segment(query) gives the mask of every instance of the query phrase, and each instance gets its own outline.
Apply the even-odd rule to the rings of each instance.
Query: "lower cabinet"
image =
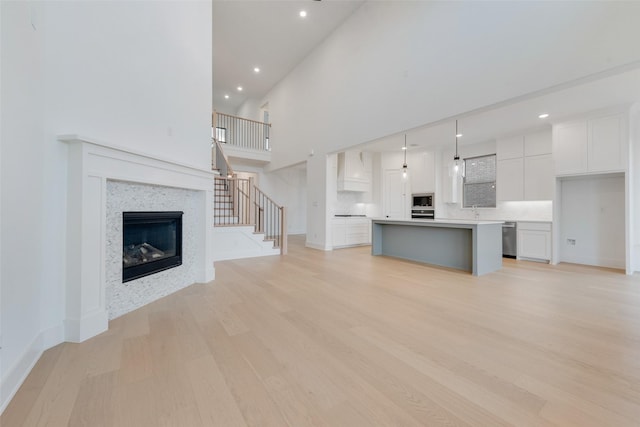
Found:
[[[551,222],[518,222],[517,249],[517,255],[518,259],[526,259],[538,261],[545,261],[547,262],[551,260]]]
[[[332,221],[332,240],[334,248],[362,245],[367,245],[371,243],[371,223],[368,218],[354,217],[348,217],[346,218],[334,218]]]

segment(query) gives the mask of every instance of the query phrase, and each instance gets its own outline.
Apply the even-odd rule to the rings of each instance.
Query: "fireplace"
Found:
[[[123,228],[122,281],[126,282],[178,266],[182,264],[182,211],[171,211],[169,212],[123,212]]]

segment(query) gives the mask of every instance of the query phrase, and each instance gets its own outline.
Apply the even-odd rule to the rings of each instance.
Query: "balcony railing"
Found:
[[[240,148],[261,151],[271,151],[269,139],[271,124],[220,113],[214,111],[213,116],[213,120],[214,138],[221,143]]]

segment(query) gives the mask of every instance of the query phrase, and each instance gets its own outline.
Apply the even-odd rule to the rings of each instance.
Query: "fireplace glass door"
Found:
[[[182,264],[182,220],[183,212],[169,211],[171,212],[123,212],[123,283],[132,280],[162,271]]]

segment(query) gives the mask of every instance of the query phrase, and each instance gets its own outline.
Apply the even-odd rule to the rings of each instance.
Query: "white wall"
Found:
[[[614,176],[588,176],[572,179],[561,180],[561,190],[559,252],[559,261],[625,269],[625,180],[623,174],[618,174]],[[566,239],[576,239],[575,246],[569,245]]]
[[[630,207],[629,212],[630,218],[629,225],[630,229],[629,232],[631,241],[630,268],[631,272],[640,271],[640,103],[636,103],[630,108],[629,123],[630,154],[629,175],[629,181]]]
[[[307,210],[307,173],[306,168],[296,166],[262,174],[260,178],[260,188],[277,203],[286,208],[287,222],[287,232],[290,234],[303,234],[306,232]]]
[[[271,172],[265,172],[263,167],[252,165],[244,164],[236,159],[232,159],[231,161],[234,172],[241,178],[248,179],[250,176],[255,178],[255,184],[278,204],[286,208],[287,222],[287,232],[290,234],[303,234],[306,232],[307,210],[307,173],[305,167],[298,165]]]
[[[333,199],[337,189],[332,162],[328,161],[328,156],[324,155],[315,155],[307,159],[307,223],[306,246],[323,250],[330,250],[332,245],[328,231],[330,218],[327,213],[329,208],[328,202]]]
[[[272,168],[278,168],[303,161],[312,147],[318,153],[336,152],[355,145],[566,82],[640,59],[635,43],[640,36],[640,29],[634,19],[640,12],[640,4],[631,2],[613,4],[605,2],[366,2],[268,94],[262,102],[269,101],[274,157]]]
[[[208,170],[210,166],[210,137],[212,44],[211,3],[204,1],[165,2],[120,1],[116,2],[0,2],[2,13],[1,37],[2,121],[2,261],[2,387],[0,405],[1,410],[42,350],[64,339],[65,285],[66,193],[67,147],[55,139],[59,133],[76,133]]]
[[[1,217],[2,257],[0,266],[2,286],[1,290],[2,358],[0,382],[0,411],[4,408],[8,399],[15,391],[39,356],[42,347],[40,334],[42,327],[40,310],[41,295],[47,283],[46,274],[41,267],[47,254],[41,244],[46,212],[44,203],[45,179],[43,172],[45,161],[43,150],[44,113],[42,52],[44,48],[44,36],[38,23],[35,30],[31,23],[32,16],[42,15],[41,5],[27,2],[0,2],[1,16],[1,94],[0,139],[2,143],[1,186],[2,208]]]
[[[204,1],[119,1],[115,2],[47,2],[47,63],[49,116],[55,133],[77,133],[162,157],[206,169],[210,168],[210,141],[212,85],[211,32],[211,3]]]

